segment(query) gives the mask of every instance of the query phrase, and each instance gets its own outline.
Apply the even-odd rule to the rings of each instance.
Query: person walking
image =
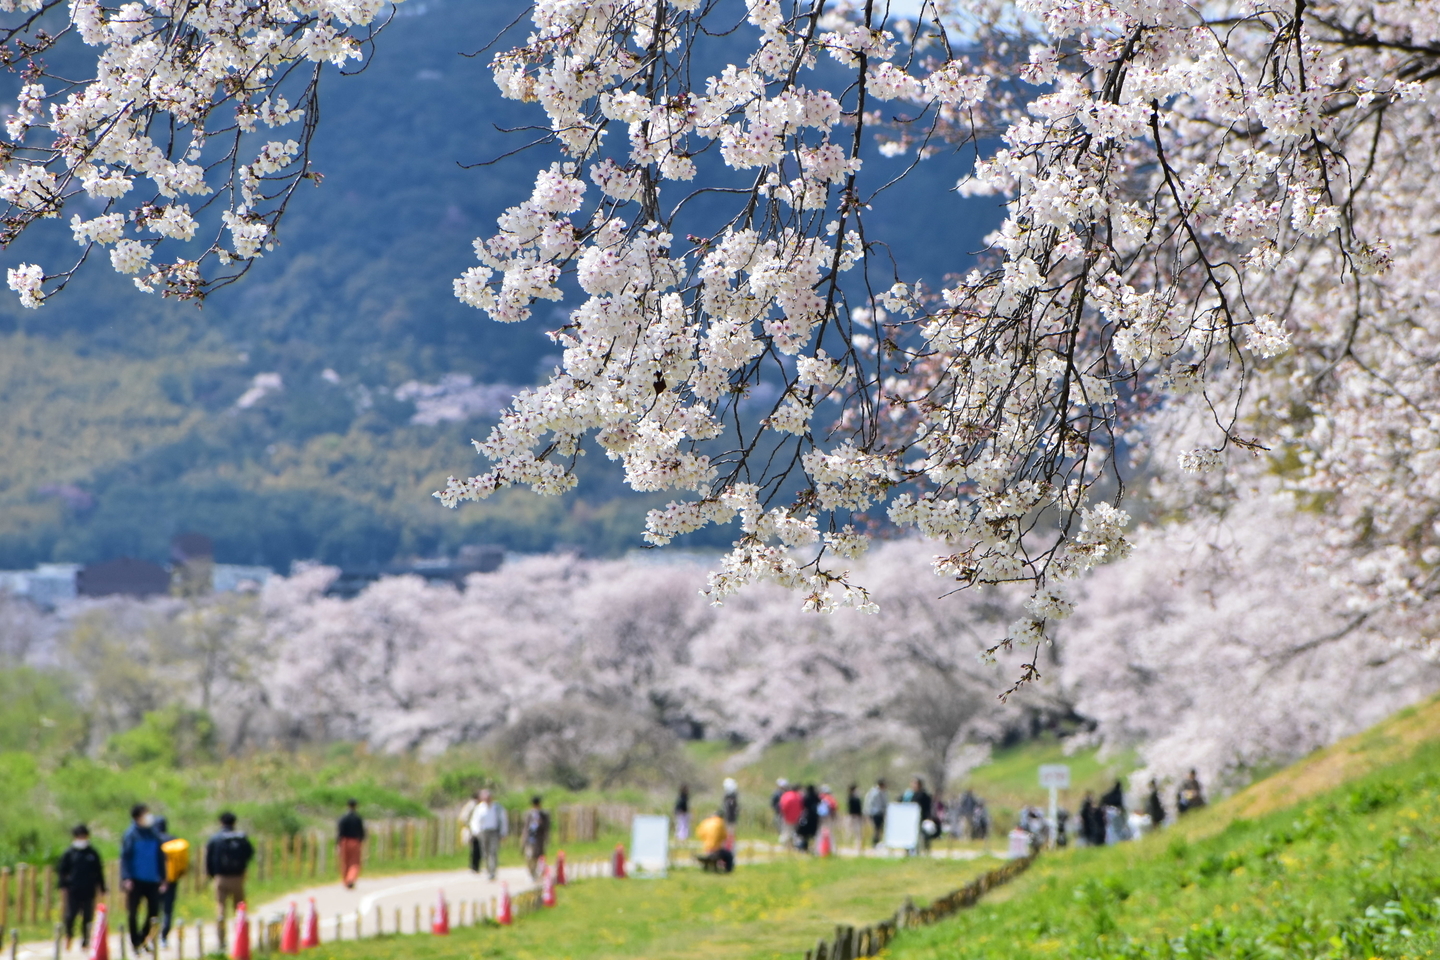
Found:
[[[864,819],[862,798],[859,793],[857,784],[852,783],[848,786],[846,801],[846,812],[847,832],[850,840],[854,841],[857,853],[863,848]]]
[[[1103,843],[1109,845],[1130,839],[1122,784],[1118,778],[1111,789],[1101,797],[1100,803],[1104,811],[1104,824]]]
[[[523,850],[529,872],[533,879],[538,881],[540,877],[539,860],[545,855],[550,829],[550,816],[542,807],[542,796],[536,795],[532,797],[530,810],[526,814],[523,829]]]
[[[797,836],[796,830],[804,810],[804,796],[799,786],[790,786],[780,798],[779,804],[782,827],[781,842],[788,846],[795,845]]]
[[[161,918],[160,947],[168,947],[168,936],[173,924],[174,908],[180,885],[180,879],[189,871],[189,842],[183,838],[173,836],[168,833],[168,822],[166,816],[155,817],[155,829],[161,840],[161,849],[165,856],[166,872],[166,887],[160,897],[160,914]]]
[[[935,832],[933,796],[925,789],[923,778],[916,776],[912,781],[910,788],[905,791],[901,798],[902,802],[912,802],[918,804],[920,816],[920,852],[928,852]],[[930,828],[926,827],[926,822],[930,823]]]
[[[1149,783],[1150,791],[1147,799],[1146,808],[1150,821],[1150,829],[1158,829],[1165,824],[1166,812],[1161,799],[1157,781],[1152,778]]]
[[[205,847],[205,874],[213,882],[217,911],[217,932],[222,953],[226,949],[227,919],[227,903],[237,906],[245,901],[245,875],[255,855],[254,846],[245,834],[237,829],[237,816],[226,810],[219,815],[220,830],[210,837]]]
[[[987,840],[990,822],[987,808],[983,799],[976,798],[974,810],[971,817],[971,838],[978,840]]]
[[[688,841],[690,830],[690,802],[688,786],[682,783],[674,807],[676,840],[682,843]]]
[[[977,799],[972,790],[967,788],[957,805],[954,832],[957,839],[973,839],[973,818]]]
[[[722,785],[723,794],[720,813],[726,827],[728,843],[732,849],[735,844],[739,813],[738,783],[732,778],[726,778]]]
[[[863,806],[865,816],[870,819],[873,830],[872,847],[878,847],[883,836],[886,812],[888,805],[888,796],[886,790],[886,781],[881,777],[866,793]]]
[[[821,829],[830,828],[832,832],[839,813],[838,806],[838,801],[829,785],[824,783],[819,789],[819,811],[820,825]]]
[[[82,823],[71,830],[72,843],[59,860],[57,883],[64,895],[63,918],[65,929],[65,950],[70,950],[74,937],[74,928],[77,917],[81,922],[82,947],[89,948],[97,893],[107,894],[102,858],[91,845],[88,827]]]
[[[807,785],[800,797],[800,814],[794,825],[795,845],[801,852],[809,852],[811,843],[819,831],[821,821],[823,802],[819,793],[813,784]]]
[[[1093,791],[1087,791],[1084,796],[1080,812],[1080,835],[1086,846],[1104,846],[1104,817],[1102,809],[1096,804]]]
[[[501,841],[509,834],[508,814],[504,807],[494,801],[492,792],[487,789],[480,791],[477,804],[472,811],[468,827],[472,838],[472,870],[478,873],[480,863],[483,858],[488,878],[492,881],[496,879]]]
[[[338,819],[337,826],[337,838],[338,858],[341,869],[342,879],[347,889],[352,889],[357,881],[361,872],[363,844],[366,838],[366,832],[363,820],[358,813],[358,801],[352,798],[347,801],[347,812]]]
[[[123,834],[121,844],[120,871],[121,883],[126,895],[126,905],[131,946],[137,954],[148,938],[151,925],[159,912],[161,894],[167,889],[165,856],[161,847],[162,841],[155,828],[155,821],[147,805],[142,803],[133,805],[131,812],[132,823]],[[143,927],[138,916],[142,901],[147,909]]]
[[[478,874],[481,854],[478,838],[474,835],[470,828],[470,821],[474,811],[480,800],[480,791],[476,790],[462,805],[457,815],[457,822],[462,843],[469,852],[470,870]]]
[[[1192,810],[1204,807],[1206,802],[1196,769],[1192,768],[1188,776],[1181,784],[1177,792],[1177,805],[1178,813],[1182,816]]]
[[[774,816],[774,820],[781,844],[786,844],[788,840],[785,821],[781,811],[781,800],[790,789],[788,779],[781,777],[776,780],[776,788],[772,795],[770,803]]]

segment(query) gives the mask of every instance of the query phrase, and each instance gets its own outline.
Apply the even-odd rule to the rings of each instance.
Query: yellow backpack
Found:
[[[189,842],[182,838],[174,838],[162,844],[161,848],[166,860],[166,875],[168,883],[174,883],[189,870],[190,846]]]

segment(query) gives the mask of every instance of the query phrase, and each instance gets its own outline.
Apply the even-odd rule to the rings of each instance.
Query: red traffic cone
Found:
[[[833,851],[833,843],[830,827],[826,826],[821,828],[817,851],[819,857],[828,857],[832,855]]]
[[[233,940],[231,955],[232,960],[251,960],[250,932],[247,909],[245,902],[240,902],[236,908],[236,930]]]
[[[508,883],[502,882],[501,894],[499,908],[496,918],[497,923],[501,925],[509,925],[513,923],[513,913],[511,900],[508,888]]]
[[[294,954],[300,951],[300,934],[296,904],[292,900],[283,922],[280,939],[279,952],[286,954]]]
[[[625,854],[623,844],[617,844],[614,854],[612,875],[616,878],[626,878],[625,865]]]
[[[109,960],[108,938],[109,937],[107,907],[102,903],[96,906],[96,915],[92,935],[92,942],[89,960]]]
[[[554,907],[556,904],[556,896],[554,876],[551,870],[547,868],[543,874],[542,885],[542,904],[546,907]]]
[[[319,932],[319,920],[315,900],[312,896],[309,900],[309,906],[302,940],[300,944],[301,948],[309,948],[318,947],[320,943]]]
[[[557,852],[557,860],[555,881],[556,885],[566,885],[567,881],[565,871],[565,854],[563,850]]]
[[[432,926],[432,933],[436,935],[448,935],[450,931],[448,904],[442,890],[438,893],[438,904],[435,919]]]

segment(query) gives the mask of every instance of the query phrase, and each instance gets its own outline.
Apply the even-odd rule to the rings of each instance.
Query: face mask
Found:
[[[72,841],[72,846],[76,849],[85,849],[89,847],[89,841],[85,839],[76,839]]]
[[[151,828],[154,824],[154,817],[149,813],[142,815],[138,822],[142,828]]]

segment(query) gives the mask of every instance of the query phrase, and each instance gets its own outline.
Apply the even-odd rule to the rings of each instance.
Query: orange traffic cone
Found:
[[[502,887],[499,908],[496,918],[497,923],[501,925],[511,925],[513,922],[513,913],[511,900],[508,888],[508,883],[502,882]]]
[[[103,903],[97,905],[94,926],[92,932],[91,951],[89,955],[89,960],[109,960],[108,938],[109,934],[108,925],[107,907]]]
[[[543,876],[542,883],[542,904],[546,907],[554,907],[556,904],[556,896],[554,876],[551,870],[547,868]]]
[[[236,930],[230,956],[234,960],[251,960],[250,931],[246,903],[240,902],[236,908]]]
[[[832,855],[833,851],[833,845],[830,827],[826,826],[821,828],[817,851],[819,857],[828,857]]]
[[[559,850],[557,854],[556,876],[555,881],[556,885],[566,885],[565,862],[565,854],[563,850]]]
[[[438,935],[448,935],[450,931],[448,904],[442,890],[438,893],[438,906],[435,919],[432,925],[432,933]]]
[[[301,948],[309,948],[318,947],[320,943],[319,932],[319,920],[315,900],[312,896],[309,900],[309,907],[305,924],[303,937],[300,944]]]
[[[292,900],[283,922],[280,939],[279,952],[286,954],[294,954],[300,951],[300,932],[296,904]]]
[[[626,878],[625,865],[625,855],[623,845],[617,844],[614,854],[612,874],[616,878]]]

